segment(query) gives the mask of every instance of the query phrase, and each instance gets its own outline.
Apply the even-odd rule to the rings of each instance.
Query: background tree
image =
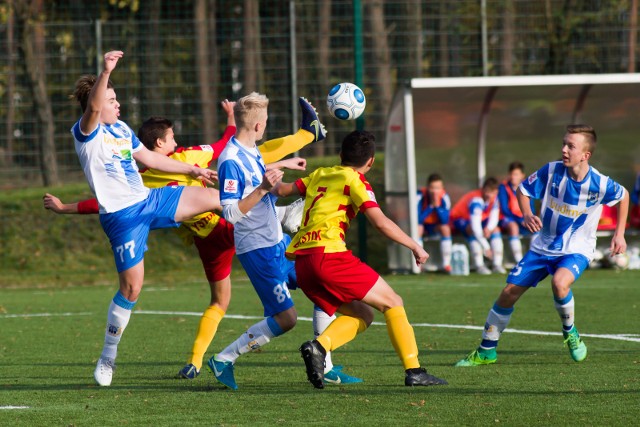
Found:
[[[46,76],[47,69],[44,31],[44,0],[12,0],[12,5],[14,10],[20,39],[19,43],[21,56],[28,80],[28,85],[33,97],[34,112],[37,119],[38,137],[36,141],[39,152],[39,159],[42,181],[45,186],[55,185],[59,184],[58,168],[54,140],[54,134],[55,130],[51,104],[47,91]]]

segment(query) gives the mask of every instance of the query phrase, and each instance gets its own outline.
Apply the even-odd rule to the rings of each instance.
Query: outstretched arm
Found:
[[[44,208],[52,211],[58,214],[97,214],[99,211],[99,207],[96,199],[94,198],[85,200],[78,202],[66,204],[61,202],[59,198],[53,195],[46,193],[43,197],[43,202]]]
[[[417,265],[424,264],[430,255],[415,241],[400,229],[401,228],[385,215],[379,207],[365,209],[364,214],[373,226],[386,237],[406,247],[412,251]]]
[[[95,130],[100,122],[100,117],[103,106],[106,100],[107,88],[110,74],[115,68],[118,61],[123,55],[123,51],[109,51],[104,56],[104,67],[92,89],[89,95],[87,106],[80,122],[80,129],[83,134],[88,135]]]
[[[226,99],[220,103],[227,116],[227,126],[222,136],[219,140],[214,143],[210,144],[213,150],[213,159],[217,159],[220,155],[228,143],[231,138],[236,133],[236,127],[234,113],[233,109],[235,105],[235,102],[229,101]]]
[[[217,172],[209,169],[202,168],[178,161],[150,150],[141,145],[141,149],[133,154],[134,159],[144,164],[146,167],[156,169],[164,172],[189,175],[196,179],[200,179],[208,184],[213,185],[213,180],[217,180]]]
[[[284,168],[292,170],[306,170],[306,159],[298,157],[293,158],[287,159],[265,165],[267,170],[278,169]]]

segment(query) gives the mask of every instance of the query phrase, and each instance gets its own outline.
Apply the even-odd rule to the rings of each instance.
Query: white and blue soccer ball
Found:
[[[352,83],[344,82],[336,85],[331,89],[327,97],[327,106],[332,116],[341,120],[355,120],[363,113],[366,106],[366,101],[364,93],[359,87]]]

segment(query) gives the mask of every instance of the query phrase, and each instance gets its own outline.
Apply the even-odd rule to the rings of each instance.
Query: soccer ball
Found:
[[[352,83],[343,82],[336,85],[331,89],[327,97],[327,106],[332,116],[341,120],[353,120],[359,117],[363,112],[366,105],[366,100],[363,91],[357,86]]]

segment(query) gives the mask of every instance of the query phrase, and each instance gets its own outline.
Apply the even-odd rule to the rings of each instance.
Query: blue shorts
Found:
[[[423,224],[423,235],[424,237],[429,236],[441,236],[441,235],[438,229],[442,224],[438,223],[435,223],[431,224]]]
[[[518,286],[529,287],[536,287],[538,283],[548,276],[549,274],[553,275],[559,268],[565,268],[571,271],[576,281],[588,267],[589,263],[588,258],[580,254],[571,254],[560,256],[547,256],[538,254],[532,251],[528,251],[523,258],[510,272],[507,278],[507,282]]]
[[[287,283],[297,286],[295,279],[295,270],[293,262],[285,258],[285,250],[291,240],[290,236],[285,234],[283,239],[277,245],[258,249],[237,255],[263,305],[265,317],[276,315],[294,306]]]
[[[474,240],[476,238],[471,234],[467,233],[467,226],[471,224],[471,221],[466,219],[456,219],[453,224],[456,230],[460,232],[466,239],[470,240]],[[487,226],[488,222],[488,219],[486,219],[481,222],[483,230]]]
[[[104,230],[110,241],[114,255],[117,271],[122,272],[136,265],[143,260],[149,233],[151,229],[178,227],[179,223],[175,222],[175,213],[184,187],[176,186],[151,189],[148,197],[144,200],[117,212],[100,215],[100,221]]]

